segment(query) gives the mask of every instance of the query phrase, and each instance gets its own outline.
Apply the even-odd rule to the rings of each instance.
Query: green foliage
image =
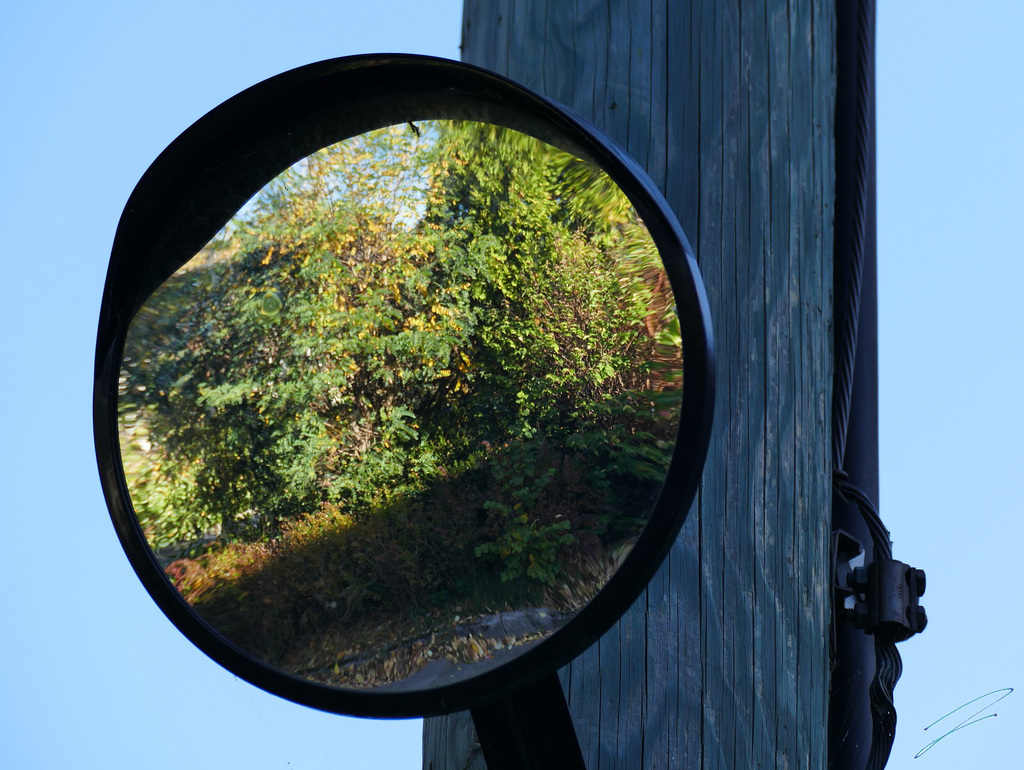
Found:
[[[173,568],[177,585],[196,606],[270,649],[283,650],[294,636],[312,633],[374,608],[428,607],[445,596],[468,596],[478,585],[504,583],[509,590],[555,586],[573,559],[638,533],[671,456],[679,397],[679,332],[668,284],[652,242],[622,193],[601,173],[579,159],[517,133],[479,124],[435,123],[382,129],[324,149],[278,177],[208,246],[161,287],[134,318],[126,344],[120,401],[123,456],[133,502],[153,546],[182,551],[216,537],[216,547]]]
[[[493,556],[501,568],[500,578],[504,583],[526,577],[552,587],[583,538],[589,535],[592,543],[603,527],[600,518],[606,502],[600,493],[595,495],[585,484],[585,473],[575,457],[559,455],[544,440],[513,441],[489,459],[488,468],[492,481],[491,498],[484,503],[488,524],[480,533],[487,539],[473,549],[477,557]]]
[[[286,173],[266,190],[251,213],[169,281],[139,314],[145,319],[158,315],[162,328],[155,334],[152,323],[134,322],[125,351],[126,397],[146,407],[146,431],[161,438],[132,482],[154,493],[134,496],[141,516],[157,537],[182,534],[161,520],[167,510],[182,511],[181,500],[168,492],[186,483],[198,517],[181,517],[235,535],[270,534],[282,520],[316,509],[323,501],[361,505],[431,468],[433,451],[418,439],[417,412],[440,402],[458,383],[456,376],[474,321],[465,290],[474,266],[440,260],[443,234],[410,231],[407,180],[425,161],[424,149],[414,156],[405,146],[419,141],[409,133],[390,129],[330,148]],[[186,465],[194,470],[188,480],[178,472]]]

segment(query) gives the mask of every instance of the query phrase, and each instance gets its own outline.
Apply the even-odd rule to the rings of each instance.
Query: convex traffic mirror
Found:
[[[157,159],[132,194],[117,231],[103,299],[97,351],[95,425],[100,472],[115,527],[137,574],[171,621],[207,654],[241,677],[278,695],[325,710],[364,716],[422,716],[475,707],[553,672],[596,640],[636,598],[668,550],[695,494],[708,442],[714,389],[709,317],[695,261],[679,227],[657,190],[633,161],[573,112],[492,73],[447,61],[406,55],[336,59],[285,73],[241,93],[194,124]]]

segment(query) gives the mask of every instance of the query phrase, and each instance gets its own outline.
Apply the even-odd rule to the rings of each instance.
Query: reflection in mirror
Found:
[[[124,350],[119,396],[120,438],[128,489],[142,529],[173,584],[207,623],[250,654],[295,675],[344,688],[425,687],[472,675],[554,632],[599,591],[635,542],[659,493],[675,440],[682,386],[679,326],[669,285],[654,243],[624,195],[600,169],[523,134],[480,123],[438,121],[393,126],[340,142],[302,160],[263,188],[208,245],[155,291],[132,321]]]

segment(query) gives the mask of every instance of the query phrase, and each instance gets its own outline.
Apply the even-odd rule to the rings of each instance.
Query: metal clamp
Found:
[[[927,614],[918,599],[925,593],[926,579],[924,571],[890,558],[877,559],[864,566],[853,565],[864,551],[862,544],[845,531],[837,530],[833,534],[832,567],[837,613],[852,619],[854,626],[876,636],[899,642],[923,631],[927,624]],[[849,597],[853,597],[852,606]]]

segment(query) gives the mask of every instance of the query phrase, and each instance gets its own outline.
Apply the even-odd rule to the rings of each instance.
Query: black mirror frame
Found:
[[[696,495],[710,438],[714,400],[714,369],[710,312],[693,251],[665,200],[641,168],[587,121],[565,107],[487,70],[447,60],[412,55],[369,55],[328,60],[289,71],[251,87],[211,111],[179,136],[154,162],[132,192],[117,229],[103,295],[97,343],[93,402],[95,443],[103,491],[120,541],[142,584],[174,625],[207,655],[238,676],[271,693],[319,710],[356,716],[395,718],[434,715],[474,708],[542,679],[567,663],[604,634],[639,595],[669,551]],[[270,667],[238,647],[204,622],[175,589],[152,553],[133,510],[121,461],[117,421],[117,386],[126,334],[133,316],[154,290],[204,246],[256,191],[296,161],[325,146],[383,126],[429,119],[465,119],[502,125],[533,136],[598,164],[628,197],[647,226],[665,265],[678,307],[683,349],[683,390],[679,435],[662,493],[635,547],[603,590],[559,631],[520,655],[468,679],[426,690],[351,690],[315,683]]]

